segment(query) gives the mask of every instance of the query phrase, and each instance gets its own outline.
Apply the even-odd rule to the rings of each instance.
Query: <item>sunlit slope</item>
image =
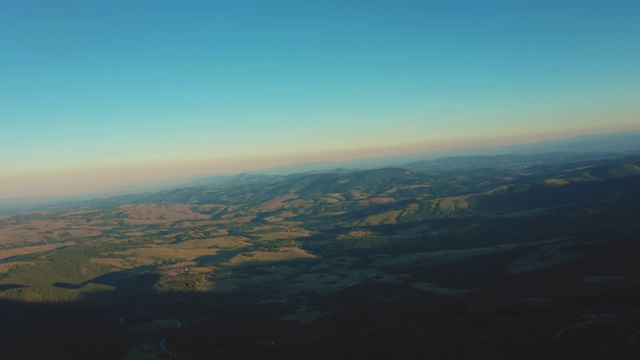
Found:
[[[329,219],[347,224],[362,223],[368,225],[411,222],[453,216],[504,214],[506,212],[551,208],[561,206],[583,206],[604,201],[613,196],[632,197],[636,188],[634,176],[640,174],[638,157],[631,157],[614,160],[597,160],[570,162],[556,161],[552,164],[539,164],[547,159],[547,155],[537,158],[512,156],[451,158],[451,164],[432,162],[419,171],[402,168],[390,168],[362,171],[343,171],[309,174],[296,174],[287,176],[239,175],[224,185],[191,187],[150,194],[124,196],[87,202],[83,206],[90,208],[118,207],[127,204],[156,204],[155,213],[164,211],[166,220],[176,220],[188,213],[190,209],[175,210],[178,203],[193,207],[192,217],[228,218],[241,217],[256,221],[274,222],[288,219],[325,221]],[[130,207],[119,212],[142,211],[143,208]],[[415,169],[422,168],[415,163],[408,167]]]
[[[164,348],[189,358],[243,358],[233,352],[263,354],[265,341],[273,339],[285,349],[310,348],[296,341],[334,341],[333,334],[375,314],[384,314],[366,336],[379,342],[393,333],[407,340],[415,331],[400,332],[408,324],[431,334],[427,337],[442,340],[441,322],[455,334],[465,333],[470,328],[457,320],[475,314],[487,328],[477,333],[501,339],[515,330],[525,333],[539,317],[513,317],[513,312],[544,310],[540,332],[526,342],[537,345],[588,312],[593,303],[602,306],[598,282],[617,290],[637,289],[637,235],[640,230],[640,179],[637,158],[614,160],[431,171],[396,168],[273,176],[241,175],[225,185],[193,187],[89,201],[76,206],[80,209],[2,216],[0,220],[0,313],[12,329],[55,328],[57,336],[50,340],[35,338],[44,348],[66,354],[71,348],[87,357],[98,347],[68,340],[77,338],[114,344],[112,359],[133,351],[131,359],[143,354],[162,356]],[[575,314],[575,291],[582,292],[584,309]],[[408,345],[394,349],[420,349],[423,338],[418,336]],[[617,324],[620,340],[636,331]],[[421,312],[436,322],[416,321],[415,314]],[[616,303],[601,310],[623,314]],[[17,335],[4,339],[4,344],[24,341]],[[59,315],[69,313],[74,322],[58,321]],[[24,355],[30,348],[21,346],[15,353]],[[459,308],[446,307],[455,302]]]

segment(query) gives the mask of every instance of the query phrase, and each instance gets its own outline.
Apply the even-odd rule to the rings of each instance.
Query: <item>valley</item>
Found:
[[[102,199],[0,217],[0,307],[3,334],[0,341],[8,358],[42,358],[42,353],[54,359],[110,358],[137,359],[151,358],[226,359],[259,358],[528,358],[635,358],[639,349],[636,335],[640,327],[640,160],[637,155],[534,165],[502,157],[482,158],[482,167],[431,167],[421,163],[395,168],[265,176],[240,175],[223,184],[199,186]]]

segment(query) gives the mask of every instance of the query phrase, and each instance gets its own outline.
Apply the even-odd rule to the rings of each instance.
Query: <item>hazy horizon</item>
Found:
[[[425,1],[270,1],[206,1],[82,2],[51,3],[46,1],[0,2],[0,39],[5,53],[0,59],[0,165],[0,198],[49,197],[107,193],[143,185],[159,186],[209,174],[231,174],[305,162],[334,161],[527,143],[639,129],[640,99],[640,3],[625,1],[595,2]]]
[[[546,144],[564,143],[592,136],[623,136],[627,134],[637,134],[639,131],[621,131],[612,133],[593,133],[575,134],[569,137],[542,137],[534,141],[517,142],[509,141],[515,139],[491,139],[463,144],[452,143],[445,146],[438,144],[429,148],[414,149],[410,146],[396,149],[378,149],[378,152],[354,152],[347,154],[352,156],[342,157],[330,153],[325,157],[306,157],[301,161],[295,161],[295,157],[289,157],[260,162],[248,159],[241,161],[230,167],[220,166],[220,164],[201,163],[173,164],[168,171],[174,171],[177,166],[183,166],[178,176],[160,170],[165,164],[151,164],[145,168],[104,169],[100,172],[79,172],[70,178],[68,173],[50,174],[46,179],[48,184],[36,186],[32,183],[15,183],[15,188],[21,187],[26,190],[31,189],[58,190],[58,192],[33,193],[29,195],[0,197],[0,205],[15,203],[44,202],[88,199],[154,191],[185,186],[193,181],[214,176],[233,176],[241,173],[262,174],[288,174],[307,171],[331,169],[340,166],[354,170],[384,166],[401,166],[413,161],[443,158],[451,156],[490,155],[513,154],[512,148],[524,147],[524,153],[532,153],[525,148],[530,145],[535,149],[533,153],[544,153],[548,151],[539,149]],[[105,178],[107,183],[97,189],[93,188],[81,189],[83,184],[95,185],[98,178]],[[60,186],[63,181],[70,181],[74,186],[73,191],[64,192]],[[121,178],[109,177],[111,170],[120,174]],[[361,154],[371,154],[362,158]],[[359,165],[350,167],[350,163]]]

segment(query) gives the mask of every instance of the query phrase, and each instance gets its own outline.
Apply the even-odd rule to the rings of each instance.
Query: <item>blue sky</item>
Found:
[[[401,0],[281,1],[22,1],[0,0],[0,197],[64,195],[105,191],[147,182],[171,180],[209,173],[230,173],[296,162],[345,159],[420,151],[441,147],[525,142],[583,134],[640,128],[640,1],[405,1]]]

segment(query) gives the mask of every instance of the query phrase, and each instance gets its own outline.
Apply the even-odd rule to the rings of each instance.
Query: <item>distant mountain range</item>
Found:
[[[240,174],[219,185],[185,187],[157,192],[116,196],[73,203],[61,203],[41,208],[48,210],[89,209],[113,209],[130,204],[146,204],[202,206],[216,203],[216,210],[225,209],[215,216],[243,217],[284,216],[300,219],[324,221],[326,214],[345,214],[334,218],[354,226],[361,222],[368,224],[393,223],[437,218],[441,216],[497,214],[506,211],[522,211],[575,204],[589,204],[607,201],[608,197],[634,193],[640,173],[640,155],[628,155],[613,159],[563,154],[454,157],[413,163],[403,168],[397,167],[351,171],[344,170],[284,175]]]
[[[324,173],[345,173],[390,167],[397,167],[412,171],[436,173],[450,171],[460,171],[478,169],[503,169],[518,166],[525,167],[543,165],[550,165],[621,158],[628,156],[640,155],[640,130],[615,133],[583,136],[561,140],[519,145],[494,147],[471,150],[470,149],[414,154],[390,157],[379,157],[346,161],[305,163],[272,168],[236,175],[203,176],[171,187],[176,189],[203,186],[219,186],[242,185],[271,182]],[[81,199],[24,198],[26,199],[0,199],[0,214],[6,214],[44,209],[75,206],[84,200]],[[130,195],[132,194],[93,200],[103,203],[123,203],[118,199],[129,199],[144,198],[146,194]]]
[[[473,149],[444,150],[396,156],[367,158],[344,161],[313,162],[282,166],[254,171],[250,174],[282,175],[313,172],[334,171],[362,170],[389,167],[420,168],[424,170],[428,167],[435,169],[457,169],[500,166],[509,166],[514,162],[529,161],[533,164],[567,162],[592,159],[602,159],[615,158],[625,155],[640,155],[640,130],[614,133],[582,136],[559,140],[517,145],[489,147]],[[226,175],[218,176],[205,176],[180,185],[181,187],[211,185],[221,185],[234,180],[234,176]],[[511,155],[520,155],[529,157],[516,157]]]

